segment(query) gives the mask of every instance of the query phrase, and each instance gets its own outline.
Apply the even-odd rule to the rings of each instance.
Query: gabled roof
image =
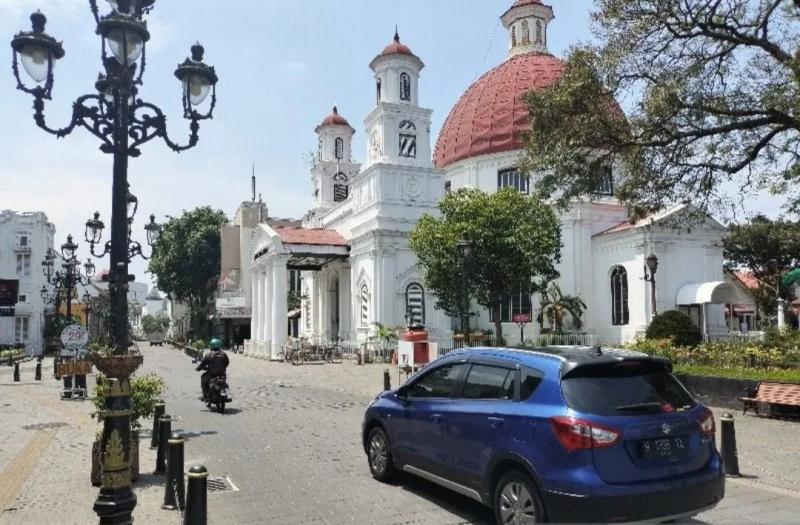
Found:
[[[660,222],[665,222],[669,219],[679,219],[680,214],[690,215],[695,214],[701,216],[715,228],[723,231],[726,229],[716,219],[692,205],[682,204],[650,215],[637,221],[626,220],[596,234],[593,237],[603,236],[639,228],[656,224]]]
[[[329,246],[348,246],[347,241],[337,232],[333,230],[301,228],[296,228],[276,227],[275,230],[284,244],[328,245]]]

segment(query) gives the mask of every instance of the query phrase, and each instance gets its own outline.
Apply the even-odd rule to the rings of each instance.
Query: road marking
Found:
[[[55,432],[42,430],[36,433],[24,448],[17,454],[0,475],[0,512],[2,512],[17,495],[21,487],[30,475],[32,471],[53,439]]]

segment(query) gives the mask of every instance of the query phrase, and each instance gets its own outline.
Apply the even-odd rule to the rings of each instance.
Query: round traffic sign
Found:
[[[74,324],[66,327],[61,334],[61,340],[62,344],[66,349],[75,350],[81,349],[87,345],[89,338],[89,334],[87,329],[80,325]]]

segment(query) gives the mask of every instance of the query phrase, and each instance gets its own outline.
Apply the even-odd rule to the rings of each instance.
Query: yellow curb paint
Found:
[[[38,431],[28,443],[12,460],[0,475],[0,511],[6,508],[11,501],[16,497],[21,487],[33,470],[54,437],[55,433],[50,431]]]

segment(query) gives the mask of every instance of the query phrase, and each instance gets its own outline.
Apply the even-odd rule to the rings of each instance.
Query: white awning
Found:
[[[753,304],[752,298],[741,292],[734,286],[724,281],[713,281],[715,282],[694,283],[685,285],[680,288],[677,294],[676,301],[676,305],[683,306],[702,304]]]

